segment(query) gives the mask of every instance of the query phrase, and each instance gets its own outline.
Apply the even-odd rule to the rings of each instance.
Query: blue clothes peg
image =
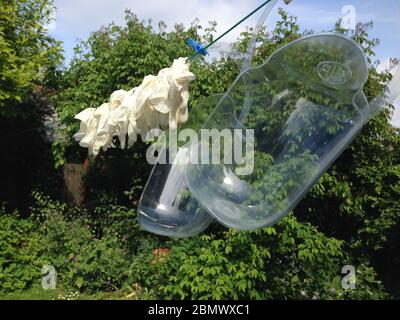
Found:
[[[190,37],[187,41],[187,44],[193,48],[196,52],[204,56],[208,54],[208,53],[204,46],[195,40],[191,38]]]

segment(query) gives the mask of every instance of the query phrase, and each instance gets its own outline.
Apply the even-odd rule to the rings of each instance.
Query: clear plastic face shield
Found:
[[[205,99],[202,103],[216,107],[203,125],[196,138],[178,148],[173,161],[168,164],[157,163],[143,193],[139,208],[139,221],[146,230],[159,234],[180,237],[191,236],[204,230],[213,218],[226,226],[242,230],[252,230],[273,224],[292,210],[305,194],[353,140],[368,121],[380,111],[395,103],[400,94],[400,6],[398,0],[362,0],[356,1],[294,0],[288,7],[281,1],[273,1],[267,6],[258,23],[240,74],[226,93]],[[269,32],[274,29],[280,6],[291,16],[296,16],[300,35],[282,45],[261,64],[255,66],[250,62],[256,47],[257,31],[263,24]],[[370,88],[369,77],[381,78],[379,88]],[[167,154],[169,149],[163,149],[160,155]]]

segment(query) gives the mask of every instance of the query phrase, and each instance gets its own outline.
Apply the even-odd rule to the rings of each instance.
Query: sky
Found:
[[[155,26],[161,20],[168,24],[168,29],[172,29],[175,23],[183,23],[187,27],[196,18],[200,19],[200,24],[205,25],[214,19],[217,23],[217,34],[220,34],[265,1],[263,0],[54,0],[57,9],[54,15],[55,20],[48,28],[50,33],[57,39],[63,41],[66,61],[70,61],[73,54],[73,49],[79,40],[85,40],[94,31],[112,22],[120,25],[124,25],[124,10],[129,9],[133,12],[142,20],[151,19]],[[372,36],[379,38],[381,42],[377,58],[384,61],[391,57],[400,57],[400,15],[393,16],[393,12],[400,12],[400,0],[379,0],[380,5],[376,6],[377,0],[294,0],[288,7],[280,0],[280,6],[284,7],[290,13],[299,17],[299,24],[305,29],[313,29],[317,31],[328,31],[338,18],[343,18],[344,23],[351,24],[355,21],[375,21]],[[233,43],[246,26],[255,26],[260,14],[256,14],[221,41],[229,43]],[[398,100],[393,120],[394,124],[400,127],[400,100]],[[269,18],[267,24],[269,28],[273,27],[278,16],[275,8]]]

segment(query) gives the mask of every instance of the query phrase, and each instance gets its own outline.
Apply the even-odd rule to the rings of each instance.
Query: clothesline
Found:
[[[203,48],[202,49],[206,51],[209,48],[214,44],[220,40],[232,31],[246,20],[252,16],[260,10],[265,6],[273,0],[267,0],[262,4],[254,10],[244,17],[221,35],[214,40]],[[200,54],[201,53],[197,51],[189,57],[188,56],[189,60],[193,60],[196,56]],[[284,0],[287,5],[289,3],[293,0]]]

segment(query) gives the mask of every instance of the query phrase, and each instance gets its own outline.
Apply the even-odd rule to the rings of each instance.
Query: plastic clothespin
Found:
[[[196,52],[204,56],[208,54],[208,53],[204,46],[198,42],[191,38],[190,37],[187,41],[187,44],[193,48]]]

